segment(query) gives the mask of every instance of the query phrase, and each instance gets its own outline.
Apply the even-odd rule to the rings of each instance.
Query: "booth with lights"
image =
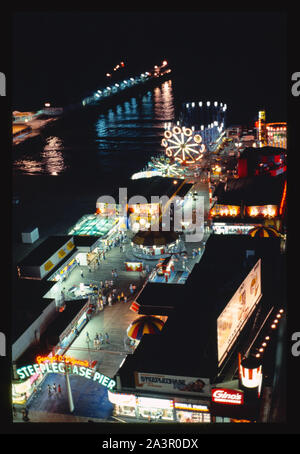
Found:
[[[241,207],[238,205],[220,204],[216,203],[210,211],[210,213],[213,218],[228,217],[228,216],[233,217],[238,217],[241,213]]]
[[[148,259],[154,259],[168,256],[174,253],[181,251],[181,242],[179,236],[176,232],[168,231],[139,231],[132,239],[131,243],[132,249],[133,254],[137,257]]]

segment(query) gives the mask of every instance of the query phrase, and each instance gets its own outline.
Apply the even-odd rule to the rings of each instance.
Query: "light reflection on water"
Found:
[[[63,149],[64,149],[62,141],[59,137],[51,136],[46,138],[46,143],[44,147],[36,158],[37,159],[32,159],[32,157],[25,157],[21,159],[15,161],[14,166],[16,167],[24,173],[31,175],[42,174],[47,174],[55,176],[61,174],[66,168],[64,161]]]
[[[97,137],[96,139],[99,150],[106,153],[118,151],[119,152],[130,149],[131,152],[135,151],[139,151],[151,148],[154,153],[159,151],[161,139],[163,135],[164,123],[168,121],[172,121],[174,117],[174,102],[172,88],[172,82],[168,81],[148,92],[140,98],[132,98],[128,101],[109,110],[108,113],[100,115],[95,125]]]
[[[163,151],[160,145],[165,123],[174,119],[174,102],[171,80],[139,96],[133,97],[107,110],[100,109],[84,113],[79,113],[75,120],[66,120],[64,126],[57,126],[56,132],[49,133],[41,145],[33,147],[27,143],[16,155],[13,165],[14,173],[19,174],[36,175],[40,174],[59,175],[72,171],[81,172],[101,172],[118,165],[127,166],[130,172],[134,160],[137,166],[144,165],[151,155]],[[120,158],[118,163],[115,156]]]

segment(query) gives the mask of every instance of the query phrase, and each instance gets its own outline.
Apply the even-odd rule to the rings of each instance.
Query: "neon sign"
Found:
[[[78,365],[88,367],[90,363],[86,360],[79,360],[72,357],[59,355],[55,355],[53,356],[44,356],[46,357],[38,356],[36,358],[36,362],[39,364],[43,362],[52,362],[50,363],[57,362],[63,362],[67,364]]]
[[[95,381],[111,390],[116,386],[116,381],[90,368],[83,365],[79,365],[79,363],[85,363],[85,361],[75,360],[73,357],[73,364],[71,361],[68,363],[63,360],[61,361],[55,361],[61,357],[52,357],[56,360],[51,362],[52,358],[50,357],[45,357],[49,362],[42,363],[44,357],[38,357],[40,362],[41,363],[25,366],[16,370],[21,380],[34,375],[34,374],[57,373],[65,374],[66,372],[70,374],[78,375],[86,378]]]
[[[232,390],[230,389],[221,388],[217,389],[212,390],[212,401],[217,403],[230,404],[239,405],[243,404],[243,393],[238,391]]]

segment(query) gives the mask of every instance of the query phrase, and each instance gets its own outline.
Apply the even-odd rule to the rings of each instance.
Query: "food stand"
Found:
[[[125,262],[125,265],[126,271],[139,271],[137,272],[143,271],[143,263],[141,262]]]

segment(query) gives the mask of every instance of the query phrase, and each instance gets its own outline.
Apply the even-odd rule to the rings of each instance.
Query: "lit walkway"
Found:
[[[126,272],[124,264],[125,260],[136,261],[133,255],[128,241],[125,252],[121,252],[119,247],[115,247],[106,253],[106,260],[102,260],[100,266],[90,271],[86,267],[78,267],[74,269],[64,284],[67,289],[82,282],[86,284],[104,282],[112,279],[111,269],[116,269],[119,277],[113,281],[118,293],[122,291],[129,297],[127,303],[117,302],[110,306],[106,305],[103,310],[95,314],[79,334],[65,354],[84,360],[97,361],[96,369],[107,376],[113,378],[126,356],[132,352],[130,347],[126,342],[127,338],[126,331],[131,322],[139,316],[129,309],[134,296],[129,293],[129,283],[136,284],[136,293],[147,279],[138,272]],[[78,421],[91,419],[103,421],[112,416],[112,406],[108,400],[107,389],[97,383],[75,375],[70,377],[75,409],[70,415],[65,388],[65,376],[58,374],[48,374],[36,394],[29,402],[29,418],[33,421]],[[206,232],[202,241],[195,243],[186,243],[187,260],[186,265],[189,271],[201,258],[201,254],[192,259],[192,252],[194,248],[203,247],[210,233]],[[109,343],[103,344],[100,350],[95,349],[93,341],[96,333],[104,335],[107,331],[109,338]],[[62,389],[61,396],[56,395],[48,396],[48,383],[61,383]],[[143,260],[152,268],[156,265],[156,260]],[[176,270],[182,269],[182,263],[176,263]],[[87,342],[87,331],[91,341]],[[84,276],[79,275],[82,268]]]
[[[75,417],[83,417],[103,420],[111,417],[113,406],[109,401],[106,388],[95,382],[76,375],[70,375],[70,381],[75,409],[71,416],[69,409],[64,375],[51,373],[46,375],[37,392],[28,402],[30,420],[39,421],[48,420],[44,414],[50,414],[49,420],[58,421],[80,420]],[[67,351],[66,354],[83,360],[97,361],[96,369],[105,375],[112,378],[119,368],[121,363],[131,351],[129,346],[124,342],[127,338],[126,331],[131,322],[139,316],[130,310],[130,302],[124,303],[119,302],[106,307],[101,311],[94,315]],[[93,342],[96,332],[104,335],[106,331],[109,335],[109,343],[102,345],[101,350],[94,349]],[[48,397],[48,384],[61,384],[62,394],[54,393]],[[91,341],[87,343],[86,336],[88,331]],[[66,420],[64,415],[70,415]]]
[[[65,376],[61,374],[48,373],[34,396],[30,400],[28,405],[29,411],[29,419],[37,421],[43,421],[46,417],[49,422],[48,415],[55,414],[55,421],[59,420],[63,420],[63,414],[72,416],[73,421],[75,416],[91,418],[104,419],[110,418],[112,414],[113,406],[109,401],[107,395],[107,389],[96,382],[76,375],[69,376],[74,406],[74,411],[70,413],[69,405],[66,390]],[[61,385],[62,393],[52,392],[50,396],[48,393],[48,384],[53,385],[53,383]]]
[[[126,303],[118,302],[110,306],[105,306],[103,310],[94,315],[90,321],[85,326],[67,351],[66,354],[82,360],[97,361],[96,369],[102,373],[112,378],[119,368],[126,355],[131,353],[131,349],[126,341],[127,337],[126,331],[131,322],[139,316],[136,313],[130,310],[131,301]],[[109,343],[102,344],[100,350],[95,349],[93,341],[96,333],[104,335],[107,332],[109,336]],[[87,332],[91,341],[87,342]]]

